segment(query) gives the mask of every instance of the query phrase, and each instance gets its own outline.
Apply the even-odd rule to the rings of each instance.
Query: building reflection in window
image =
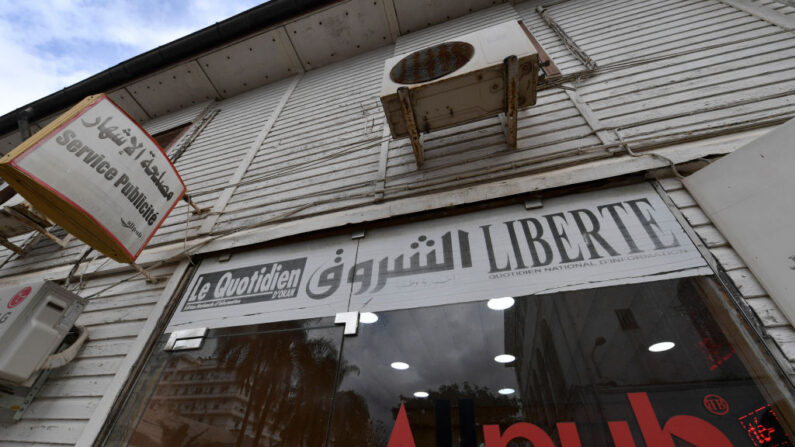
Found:
[[[329,320],[279,323],[214,331],[201,350],[154,355],[134,397],[108,439],[114,445],[148,446],[192,446],[387,447],[391,436],[411,438],[417,447],[463,447],[633,445],[757,446],[776,447],[792,445],[776,413],[775,399],[766,398],[746,366],[760,360],[731,346],[733,328],[721,327],[712,312],[720,294],[711,278],[691,278],[513,298],[513,304],[483,301],[369,314],[356,336],[342,337],[342,328],[331,326]],[[402,411],[407,420],[405,427],[396,423]]]
[[[754,410],[768,404],[706,305],[705,299],[716,292],[710,279],[694,278],[516,298],[514,305],[502,310],[490,308],[483,302],[378,313],[378,322],[360,327],[359,336],[346,340],[342,359],[359,367],[360,373],[342,378],[337,397],[329,446],[387,446],[401,403],[405,405],[412,436],[417,446],[470,447],[484,446],[484,425],[498,425],[501,434],[515,424],[527,422],[537,425],[554,445],[566,445],[567,435],[561,429],[574,430],[583,445],[616,445],[630,437],[637,445],[649,445],[648,436],[689,441],[678,445],[718,446],[723,436],[735,446],[774,445],[756,443],[739,419]],[[708,395],[720,396],[726,403],[725,414],[703,404]],[[768,417],[767,422],[781,437],[777,446],[791,445],[777,419]],[[674,348],[654,353],[647,348],[663,340],[675,342]],[[388,366],[396,358],[412,365],[407,371],[396,371]],[[516,356],[514,362],[500,363],[493,359],[501,353]],[[659,433],[642,432],[653,423],[658,423]],[[520,437],[509,445],[534,445]],[[418,389],[428,393],[428,397],[414,397]],[[361,415],[361,404],[366,404],[367,414]],[[355,413],[348,405],[356,402]],[[515,393],[499,392],[511,388]],[[698,437],[713,436],[706,441]]]

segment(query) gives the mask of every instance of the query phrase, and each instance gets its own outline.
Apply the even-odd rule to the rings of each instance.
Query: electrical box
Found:
[[[60,345],[85,307],[84,299],[49,281],[40,280],[11,287],[0,288],[0,385],[29,387],[34,383],[38,376],[38,372],[47,359]]]
[[[538,53],[517,21],[511,21],[457,37],[446,42],[410,53],[396,56],[386,61],[382,79],[381,100],[393,138],[409,136],[408,124],[401,105],[398,89],[405,86],[409,92],[414,121],[419,132],[428,132],[496,115],[506,110],[506,81],[504,63],[507,58],[516,56],[518,67],[516,79],[518,109],[535,105],[538,74]]]

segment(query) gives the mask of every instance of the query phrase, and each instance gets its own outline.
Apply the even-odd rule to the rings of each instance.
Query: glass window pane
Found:
[[[417,446],[450,447],[556,445],[607,445],[634,445],[721,446],[790,445],[785,430],[724,331],[709,311],[710,294],[716,294],[710,279],[692,278],[516,298],[514,304],[480,302],[378,313],[375,323],[361,325],[358,336],[346,339],[342,358],[343,366],[328,446],[387,446],[391,435],[403,439],[412,437]],[[397,421],[403,403],[409,427]]]
[[[307,322],[286,322],[253,327],[231,328],[213,331],[212,336],[206,339],[201,349],[171,353],[155,352],[142,376],[156,379],[148,381],[142,380],[107,441],[106,445],[153,446],[319,446],[324,444],[331,407],[343,328],[333,326],[297,330]]]

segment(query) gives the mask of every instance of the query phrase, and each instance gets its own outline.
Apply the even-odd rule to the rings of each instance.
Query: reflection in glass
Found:
[[[495,310],[504,310],[509,308],[513,306],[515,302],[514,298],[510,297],[505,297],[501,298],[492,298],[487,301],[487,305],[490,309]]]
[[[378,321],[378,317],[377,314],[370,312],[364,312],[360,314],[359,322],[366,324],[370,324],[374,323]]]
[[[649,346],[648,350],[652,352],[663,352],[674,348],[675,347],[675,343],[667,341],[662,342],[656,343],[650,346]]]
[[[494,361],[495,361],[499,363],[509,363],[513,362],[516,358],[515,356],[508,354],[501,354],[494,357]]]
[[[342,357],[348,364],[357,365],[359,373],[342,378],[338,389],[328,445],[334,447],[387,446],[399,411],[404,404],[411,436],[417,446],[455,447],[552,445],[573,446],[570,435],[575,432],[585,446],[617,445],[614,436],[641,445],[654,445],[655,440],[678,438],[673,445],[707,447],[727,445],[756,446],[748,431],[755,429],[749,413],[761,408],[759,418],[785,440],[779,446],[790,445],[783,428],[757,386],[721,328],[709,312],[705,299],[716,294],[713,281],[702,277],[517,298],[514,306],[497,313],[478,302],[379,313],[379,322],[361,328],[358,337],[346,339]],[[647,347],[662,340],[676,340],[676,349],[650,353]],[[412,369],[398,372],[388,366],[393,358],[403,358]],[[526,438],[497,441],[511,427]],[[508,363],[495,362],[495,353],[509,353],[516,358]],[[421,398],[413,393],[420,387],[429,395]],[[532,423],[538,430],[530,431],[520,423]],[[489,444],[483,434],[492,436]]]
[[[172,353],[162,368],[160,380],[153,392],[145,409],[137,421],[126,445],[146,447],[155,446],[318,446],[324,443],[337,371],[342,329],[338,327],[317,329],[259,333],[234,334],[237,330],[221,330],[206,340],[200,350]],[[343,376],[355,372],[343,365],[339,372]]]

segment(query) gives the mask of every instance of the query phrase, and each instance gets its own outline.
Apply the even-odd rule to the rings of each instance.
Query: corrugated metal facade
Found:
[[[189,213],[186,205],[180,202],[153,239],[143,257],[151,261],[178,252],[192,240],[261,226],[266,233],[268,223],[381,206],[388,209],[391,201],[510,179],[531,178],[535,174],[622,155],[621,138],[635,150],[652,150],[677,143],[774,125],[795,115],[795,35],[749,13],[715,0],[670,0],[655,2],[632,0],[570,1],[547,5],[546,12],[599,65],[590,73],[536,11],[539,1],[500,5],[398,37],[396,43],[220,101],[199,104],[145,124],[152,133],[190,122],[199,131],[176,165],[196,203],[213,211],[200,217]],[[378,97],[384,60],[494,23],[521,18],[563,72],[574,80],[564,88],[553,86],[539,91],[537,105],[519,113],[518,149],[508,149],[499,119],[492,118],[429,134],[424,143],[427,164],[418,171],[408,140],[390,140]],[[75,363],[58,372],[20,424],[0,429],[0,444],[11,446],[74,445],[88,423],[101,424],[105,416],[94,411],[127,354],[132,343],[152,335],[140,332],[144,322],[159,319],[152,311],[163,293],[165,280],[152,285],[137,277],[92,297],[80,321],[91,329],[91,340]],[[676,181],[664,181],[665,188],[746,297],[787,361],[795,362],[795,332],[727,244]],[[22,258],[2,249],[0,259],[8,260],[0,271],[0,281],[12,283],[24,273],[63,281],[87,249],[80,241],[72,241],[63,249],[45,239]],[[130,276],[132,272],[91,252],[71,280],[80,282],[79,273],[88,271],[87,279],[76,287],[86,297]],[[757,4],[784,16],[795,17],[795,9],[788,2],[759,0]],[[153,268],[153,274],[166,279],[174,270],[173,264]],[[574,176],[562,182],[572,184],[584,181]]]
[[[140,334],[174,269],[174,264],[154,269],[151,273],[159,279],[159,283],[151,284],[141,277],[131,278],[131,272],[118,272],[82,280],[78,274],[75,278],[78,282],[69,287],[84,297],[89,297],[85,311],[77,322],[89,329],[90,337],[74,361],[68,365],[53,372],[39,395],[20,422],[0,429],[0,444],[4,446],[29,445],[74,445],[103,397],[108,386],[116,375],[131,346]],[[94,260],[101,264],[103,260]]]

